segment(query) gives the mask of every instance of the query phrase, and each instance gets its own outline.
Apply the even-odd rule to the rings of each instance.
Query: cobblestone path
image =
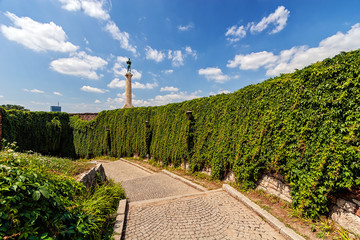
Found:
[[[283,239],[285,238],[257,215],[241,203],[220,189],[206,192],[201,192],[189,186],[162,173],[150,173],[125,162],[121,161],[103,164],[107,175],[122,183],[130,202],[128,214],[125,226],[125,234],[122,235],[124,239],[198,239],[244,239],[248,240],[269,239]]]

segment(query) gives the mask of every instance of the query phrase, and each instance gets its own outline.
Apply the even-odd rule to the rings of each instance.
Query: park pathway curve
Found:
[[[137,239],[141,240],[150,239],[168,239],[172,240],[181,239],[244,239],[248,240],[271,239],[283,239],[285,238],[255,213],[240,202],[221,189],[209,191],[201,191],[192,187],[161,172],[157,173],[134,165],[122,160],[103,164],[107,176],[122,184],[127,196],[129,203],[127,217],[125,223],[122,239]]]

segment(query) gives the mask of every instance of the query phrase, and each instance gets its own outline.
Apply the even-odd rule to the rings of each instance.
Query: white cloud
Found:
[[[212,95],[223,94],[227,94],[231,92],[227,90],[221,90],[221,89],[216,92],[218,93],[213,92],[211,92],[209,93],[210,97]]]
[[[175,92],[179,91],[179,89],[175,87],[171,86],[165,86],[167,87],[163,87],[159,90],[162,92],[166,91],[171,92]]]
[[[148,45],[145,49],[146,53],[146,59],[155,60],[153,61],[159,62],[163,61],[165,57],[165,54],[162,52],[155,49],[153,49],[149,46]]]
[[[169,50],[168,53],[168,58],[172,60],[172,65],[176,67],[179,66],[183,66],[184,64],[184,58],[182,53],[181,50],[174,50],[176,51]]]
[[[82,77],[90,79],[99,79],[102,75],[99,76],[96,72],[98,69],[102,69],[108,63],[103,59],[96,56],[91,56],[83,52],[75,53],[70,55],[72,56],[68,58],[61,58],[53,61],[49,64],[53,70],[58,72],[64,74]]]
[[[64,96],[59,92],[54,91],[53,94],[59,96]]]
[[[4,98],[4,96],[2,95],[0,95],[0,98]]]
[[[197,55],[196,51],[192,50],[191,47],[187,46],[185,48],[185,52],[187,55],[191,55],[192,56],[196,59],[197,59]]]
[[[132,89],[153,89],[153,88],[158,86],[158,84],[156,82],[152,83],[147,83],[145,84],[135,81],[133,82],[132,83]],[[125,89],[126,84],[126,80],[121,80],[117,78],[114,78],[107,86],[110,88],[118,88]]]
[[[101,89],[89,86],[84,86],[79,89],[86,92],[99,93],[104,93],[109,91],[107,90]]]
[[[136,48],[132,46],[129,42],[129,38],[130,38],[129,34],[126,32],[121,32],[119,28],[117,26],[113,21],[108,21],[108,23],[106,25],[105,30],[109,32],[112,36],[114,39],[119,41],[122,48],[131,52],[134,54],[136,54]]]
[[[102,103],[101,102],[101,101],[97,99],[93,102],[96,104]]]
[[[220,90],[219,89],[218,94],[227,94],[231,92],[228,90]]]
[[[269,33],[272,34],[277,33],[284,29],[285,26],[290,13],[289,9],[288,11],[284,6],[280,6],[274,11],[276,12],[272,13],[268,16],[263,18],[259,23],[255,24],[256,23],[251,23],[250,30],[251,33],[261,32],[268,28],[270,24],[271,24],[275,25],[275,28]]]
[[[76,51],[79,47],[74,45],[67,41],[67,36],[61,27],[52,22],[48,23],[40,23],[35,21],[28,17],[19,17],[12,13],[6,11],[5,15],[14,23],[14,27],[10,26],[1,25],[1,31],[6,38],[12,41],[14,41],[28,48],[38,52],[45,51],[67,52],[71,52]]]
[[[184,65],[184,61],[186,57],[191,56],[195,58],[193,59],[197,59],[197,52],[190,47],[191,46],[186,46],[186,47],[182,49],[186,50],[184,52],[181,50],[168,50],[168,60],[169,58],[172,62],[172,66],[177,67],[182,66]]]
[[[199,75],[204,75],[206,79],[216,81],[214,82],[220,83],[224,83],[230,79],[231,78],[227,75],[225,75],[223,74],[221,69],[216,67],[215,68],[211,67],[210,67],[203,69],[199,69],[198,72]]]
[[[133,82],[132,84],[132,88],[135,89],[152,89],[158,86],[158,84],[156,82],[152,83],[148,83],[144,84],[137,82]]]
[[[196,91],[191,93],[183,92],[175,93],[171,93],[164,95],[158,95],[153,98],[145,100],[143,99],[136,99],[134,95],[132,101],[133,105],[137,107],[142,106],[155,106],[164,105],[170,103],[179,102],[201,97],[201,96],[198,95],[201,94],[201,91]],[[125,97],[125,93],[121,93],[123,94],[118,94],[116,98],[108,98],[106,102],[111,106],[114,108],[117,108],[113,105],[117,105],[119,107],[123,105]]]
[[[263,52],[258,52],[245,55],[240,54],[235,56],[234,60],[232,60],[228,61],[227,67],[233,68],[239,66],[240,69],[244,70],[248,70],[252,69],[253,70],[257,69],[262,66],[267,66],[270,64],[272,64],[278,60],[278,57],[273,55],[273,53],[265,51],[261,51]]]
[[[23,90],[27,92],[36,93],[43,94],[44,92],[44,91],[36,89],[30,89],[32,90],[26,89]]]
[[[246,27],[243,25],[237,26],[239,25],[234,25],[228,28],[225,35],[230,43],[234,43],[239,41],[246,36],[248,30],[250,29],[250,33],[254,34],[263,31],[269,27],[270,25],[274,25],[276,27],[268,34],[274,34],[279,32],[285,28],[290,12],[283,6],[279,6],[275,11],[275,12],[270,14],[269,16],[265,17],[258,23],[251,22],[246,25]]]
[[[186,25],[179,25],[178,28],[179,31],[187,31],[191,29],[192,28],[194,28],[194,24],[192,23],[190,23]]]
[[[201,97],[197,94],[201,93],[201,91],[196,91],[194,92],[189,94],[186,92],[172,93],[164,95],[158,95],[154,97],[156,98],[150,99],[149,99],[145,102],[149,103],[141,106],[157,106],[164,105],[170,103],[179,102]]]
[[[171,69],[167,70],[162,70],[162,72],[166,74],[169,74],[173,73],[173,70]]]
[[[100,1],[96,0],[58,0],[63,4],[62,8],[69,11],[77,11],[81,10],[87,15],[94,18],[102,20],[108,20],[110,17],[107,10],[104,10],[105,1],[103,0]]]
[[[235,26],[230,27],[225,34],[225,36],[229,37],[226,39],[228,40],[232,43],[236,42],[245,37],[246,35],[246,30],[244,26],[239,26],[233,25]]]
[[[126,80],[121,80],[117,78],[116,78],[112,80],[107,86],[110,88],[125,88]]]
[[[269,76],[274,76],[283,73],[293,72],[296,69],[300,69],[310,64],[324,59],[330,57],[332,57],[342,51],[348,51],[360,48],[360,23],[357,23],[346,33],[339,32],[321,41],[317,47],[310,48],[307,46],[297,46],[281,51],[279,55],[275,55],[271,52],[266,52],[266,51],[248,54],[249,55],[236,55],[234,60],[229,60],[227,66],[230,67],[238,67],[243,70],[256,69],[263,67],[267,70],[266,75]]]

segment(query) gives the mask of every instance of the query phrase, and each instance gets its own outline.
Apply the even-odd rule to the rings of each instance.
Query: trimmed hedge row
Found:
[[[178,166],[186,160],[189,161],[191,171],[198,171],[206,167],[211,167],[212,178],[222,179],[229,171],[233,171],[238,182],[245,188],[254,187],[261,174],[265,171],[282,175],[291,186],[294,205],[308,216],[315,217],[328,211],[329,196],[342,189],[360,188],[360,151],[359,147],[360,107],[360,50],[347,53],[342,53],[331,59],[327,59],[290,74],[284,74],[255,85],[250,85],[231,94],[224,94],[158,107],[123,109],[101,112],[96,119],[87,122],[73,116],[69,122],[73,130],[73,138],[74,148],[77,156],[88,157],[106,155],[117,156],[131,156],[136,153],[144,157],[149,151],[153,158],[165,165],[171,164]],[[186,117],[186,110],[193,111],[193,119],[189,121]],[[144,123],[147,119],[151,123],[148,129]]]

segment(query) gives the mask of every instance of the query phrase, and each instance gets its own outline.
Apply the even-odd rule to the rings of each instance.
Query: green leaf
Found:
[[[40,186],[39,190],[44,197],[48,199],[49,197],[49,190],[47,188],[41,187]]]
[[[38,201],[40,199],[41,195],[40,191],[34,191],[32,195],[33,200]]]

